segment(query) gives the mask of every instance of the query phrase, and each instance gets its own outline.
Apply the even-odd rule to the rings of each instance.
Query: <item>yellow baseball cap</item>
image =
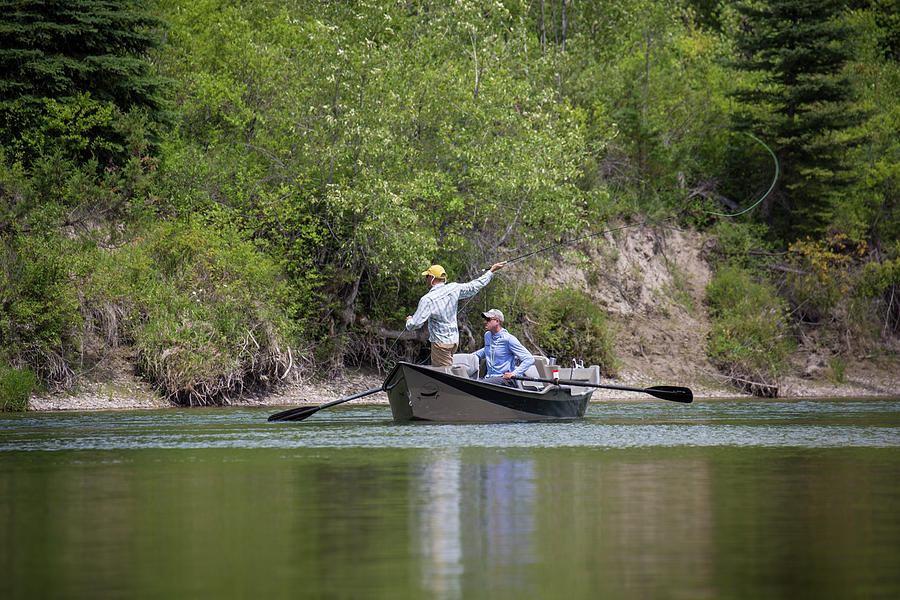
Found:
[[[447,277],[446,273],[443,267],[439,265],[431,265],[426,271],[422,272],[422,276],[430,275],[438,279],[446,279]]]

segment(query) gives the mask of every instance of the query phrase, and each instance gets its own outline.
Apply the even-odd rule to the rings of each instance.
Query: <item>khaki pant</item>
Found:
[[[436,342],[431,342],[431,362],[432,366],[452,366],[452,357],[458,347],[458,343],[451,344]]]

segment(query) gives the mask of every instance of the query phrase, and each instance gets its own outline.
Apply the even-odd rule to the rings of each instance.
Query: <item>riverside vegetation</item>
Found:
[[[329,375],[353,364],[383,368],[389,360],[418,358],[425,345],[396,331],[422,292],[422,266],[440,261],[456,281],[470,278],[495,259],[520,255],[590,233],[632,226],[695,232],[706,240],[713,272],[701,302],[681,302],[711,317],[704,353],[723,377],[754,393],[771,394],[800,346],[816,345],[840,380],[848,354],[894,355],[900,328],[900,144],[900,12],[897,0],[719,3],[704,0],[367,2],[171,0],[114,3],[0,0],[0,228],[0,410],[25,410],[31,394],[75,387],[117,350],[127,348],[137,370],[161,395],[186,405],[219,404],[247,393],[270,390],[312,368]],[[543,352],[599,364],[609,376],[619,367],[616,318],[589,291],[615,260],[587,260],[602,245],[600,237],[549,250],[491,284],[475,302],[503,306],[516,333]],[[571,260],[580,265],[589,289],[542,277],[544,261]],[[464,348],[479,345],[477,309],[461,311]],[[620,273],[617,285],[627,294],[630,273]],[[668,299],[691,296],[676,284]]]

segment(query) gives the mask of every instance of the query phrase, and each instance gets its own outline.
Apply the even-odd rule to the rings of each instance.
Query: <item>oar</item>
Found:
[[[602,384],[596,384],[582,381],[533,378],[514,376],[513,378],[518,380],[583,387],[590,387],[647,393],[661,399],[684,403],[690,403],[694,400],[692,392],[689,388],[673,386],[655,386],[648,388],[639,388],[633,387]]]
[[[384,390],[382,385],[381,387],[374,388],[324,404],[312,407],[300,407],[280,412],[272,415],[268,417],[268,421],[301,421],[322,409],[330,407],[356,399]]]

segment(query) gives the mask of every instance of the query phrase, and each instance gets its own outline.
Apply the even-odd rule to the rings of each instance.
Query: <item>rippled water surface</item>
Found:
[[[0,598],[247,598],[900,598],[900,404],[899,400],[703,401],[689,406],[664,402],[592,403],[583,421],[511,424],[394,424],[387,406],[338,406],[298,423],[267,423],[271,408],[2,415],[0,423]]]

